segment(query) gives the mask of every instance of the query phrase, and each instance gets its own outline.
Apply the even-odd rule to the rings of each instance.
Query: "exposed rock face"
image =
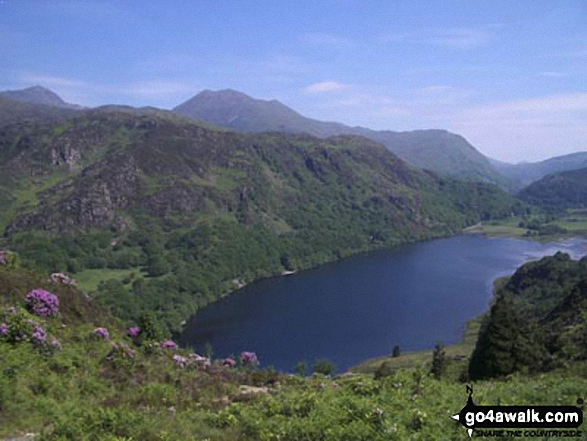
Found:
[[[136,200],[139,190],[138,169],[131,157],[119,157],[112,160],[98,163],[86,169],[76,178],[59,187],[48,192],[42,200],[41,205],[35,212],[21,216],[6,229],[8,234],[31,228],[38,228],[50,231],[60,231],[71,228],[107,227],[113,225],[124,226],[127,221],[117,212],[131,206]],[[60,197],[62,193],[67,193],[66,197]]]

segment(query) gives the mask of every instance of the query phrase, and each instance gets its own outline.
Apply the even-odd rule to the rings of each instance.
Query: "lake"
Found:
[[[211,344],[216,357],[224,357],[247,350],[256,352],[263,367],[271,365],[280,370],[292,371],[298,361],[305,360],[310,364],[325,357],[336,364],[339,372],[370,358],[390,354],[396,344],[403,352],[431,348],[439,341],[449,344],[459,341],[468,320],[487,310],[492,296],[492,285],[495,278],[510,274],[521,264],[561,250],[576,258],[587,254],[587,241],[577,239],[545,244],[529,241],[504,238],[489,238],[478,235],[462,235],[449,238],[402,246],[389,250],[368,253],[293,275],[262,280],[249,285],[224,300],[203,309],[189,322],[181,339],[182,346],[191,346],[201,354],[207,341]]]

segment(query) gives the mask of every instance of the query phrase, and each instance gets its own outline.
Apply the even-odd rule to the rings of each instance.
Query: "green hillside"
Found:
[[[290,270],[305,269],[358,252],[452,234],[482,219],[501,218],[526,209],[522,203],[487,183],[465,183],[412,169],[379,144],[361,137],[343,136],[320,139],[308,135],[256,134],[244,135],[203,126],[168,112],[115,107],[85,111],[82,115],[62,122],[43,121],[5,125],[0,135],[0,217],[8,245],[19,251],[26,263],[49,271],[130,270],[124,278],[116,274],[95,289],[97,297],[125,320],[132,320],[143,310],[156,311],[170,329],[181,329],[181,323],[201,307],[250,281]],[[95,280],[95,275],[84,271],[84,276]]]
[[[393,153],[410,164],[420,168],[431,170],[439,174],[494,183],[508,189],[513,187],[512,182],[494,168],[489,159],[478,151],[462,137],[443,130],[422,130],[406,132],[378,131],[362,127],[352,127],[334,122],[325,122],[305,117],[276,100],[265,100],[255,99],[243,93],[232,90],[212,91],[206,90],[174,108],[175,112],[197,120],[206,121],[242,132],[262,132],[305,133],[324,138],[337,135],[357,135],[366,137],[382,144]]]
[[[519,194],[521,198],[531,203],[545,207],[558,209],[571,208],[583,208],[587,207],[587,168],[582,168],[548,175],[524,188]]]
[[[430,373],[430,359],[418,367],[374,374],[355,374],[332,377],[316,374],[310,377],[294,376],[278,373],[264,367],[262,354],[257,354],[262,366],[255,365],[255,359],[243,354],[236,366],[226,360],[207,360],[169,342],[148,315],[141,317],[139,329],[129,330],[72,285],[49,281],[47,275],[21,269],[12,254],[0,266],[0,437],[11,439],[29,434],[40,440],[177,440],[181,439],[238,440],[407,440],[430,439],[463,440],[467,435],[463,428],[449,417],[464,406],[467,397],[464,384],[447,375],[436,380]],[[529,375],[510,375],[506,380],[478,381],[473,384],[475,401],[482,405],[530,405],[574,404],[587,388],[584,367],[579,363],[547,374]],[[28,299],[42,288],[44,301],[34,303]]]

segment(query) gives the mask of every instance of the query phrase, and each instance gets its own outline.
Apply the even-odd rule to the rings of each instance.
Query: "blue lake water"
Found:
[[[216,357],[222,357],[248,350],[256,352],[263,366],[271,365],[280,370],[291,371],[298,361],[305,360],[310,364],[321,358],[328,358],[342,371],[367,359],[391,353],[394,344],[404,351],[432,348],[438,340],[450,344],[460,340],[467,320],[487,310],[492,294],[494,278],[510,274],[522,263],[561,251],[566,252],[577,258],[587,254],[587,241],[577,239],[545,244],[530,241],[502,238],[497,239],[476,235],[463,235],[450,238],[408,245],[353,257],[298,274],[258,281],[236,292],[226,299],[202,310],[189,322],[181,339],[182,346],[193,346],[197,352],[202,352],[206,342],[211,343]]]

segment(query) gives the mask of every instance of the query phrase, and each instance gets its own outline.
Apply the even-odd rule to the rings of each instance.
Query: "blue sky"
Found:
[[[583,1],[387,1],[275,1],[124,1],[0,0],[0,89],[12,89],[41,84],[55,91],[68,101],[89,106],[112,103],[171,108],[204,89],[233,88],[259,98],[277,99],[307,116],[378,129],[405,130],[441,127],[463,135],[485,154],[506,161],[538,160],[587,148],[587,3]]]

